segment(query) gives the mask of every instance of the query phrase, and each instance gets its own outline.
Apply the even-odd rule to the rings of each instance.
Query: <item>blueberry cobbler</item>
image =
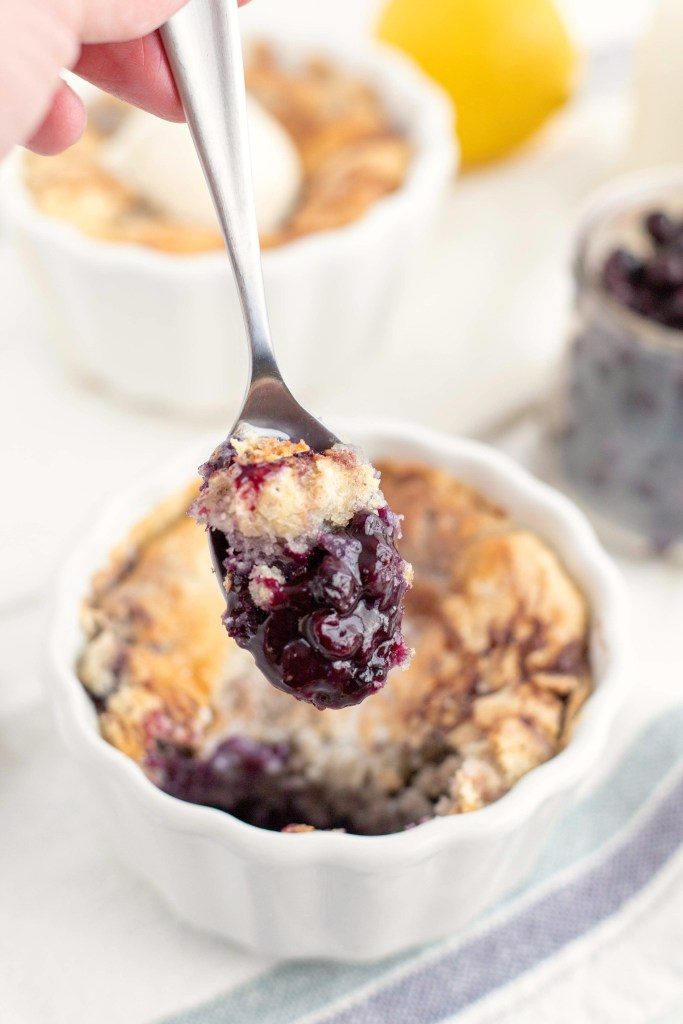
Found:
[[[680,212],[666,208],[626,209],[591,234],[579,259],[575,323],[568,355],[563,397],[553,413],[554,427],[553,444],[564,479],[599,513],[609,536],[633,549],[663,552],[674,548],[683,538],[683,217]]]
[[[196,520],[222,537],[228,610],[222,618],[231,637],[252,653],[263,674],[280,689],[321,709],[354,705],[383,686],[390,670],[407,662],[409,651],[401,632],[404,596],[413,574],[395,546],[400,536],[399,518],[388,508],[379,485],[379,473],[354,449],[340,444],[319,454],[305,443],[248,433],[222,443],[202,468],[203,484],[191,510]]]
[[[342,829],[358,834],[383,834],[401,830],[433,817],[473,811],[498,799],[529,771],[557,754],[569,739],[576,716],[592,687],[587,650],[588,614],[584,599],[554,551],[475,491],[444,473],[419,464],[380,463],[385,502],[403,518],[400,552],[414,566],[414,583],[405,595],[404,638],[416,652],[407,668],[391,671],[385,686],[362,703],[336,711],[321,710],[268,684],[250,654],[230,637],[219,621],[226,606],[210,568],[205,531],[185,513],[197,493],[189,491],[170,500],[136,528],[97,575],[83,610],[84,646],[77,669],[95,705],[103,737],[139,764],[154,783],[177,798],[225,810],[252,824],[274,830]]]

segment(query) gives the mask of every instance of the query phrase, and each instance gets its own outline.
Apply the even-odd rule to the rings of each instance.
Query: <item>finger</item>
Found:
[[[155,30],[182,7],[187,0],[145,0],[144,4],[138,0],[84,0],[83,7],[80,37],[84,43],[94,43],[123,41],[141,37]],[[242,4],[247,0],[238,0]]]
[[[53,155],[62,151],[77,142],[84,130],[86,122],[86,114],[82,101],[66,83],[62,82],[53,96],[50,107],[40,126],[25,144],[31,150],[42,155]]]
[[[143,38],[128,42],[84,46],[74,69],[77,74],[115,96],[169,120],[178,121],[184,120],[181,104],[158,32]]]
[[[147,0],[143,3],[138,0],[83,0],[80,30],[80,39],[86,43],[96,43],[128,40],[149,34],[167,20],[183,6],[186,0]]]
[[[80,76],[119,98],[172,121],[183,121],[184,117],[181,104],[159,34],[154,31],[146,36],[128,41],[93,44],[83,46],[74,70]],[[249,0],[239,0],[241,6]]]

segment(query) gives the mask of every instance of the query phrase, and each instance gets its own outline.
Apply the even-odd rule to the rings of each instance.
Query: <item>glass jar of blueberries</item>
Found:
[[[607,541],[633,553],[680,554],[683,549],[683,168],[627,178],[601,193],[589,207],[578,238],[574,266],[576,292],[569,343],[559,389],[550,405],[546,451],[551,457],[551,474],[585,506]]]

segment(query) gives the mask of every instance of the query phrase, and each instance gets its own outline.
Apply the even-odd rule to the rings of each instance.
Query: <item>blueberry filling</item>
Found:
[[[401,632],[403,600],[407,587],[404,562],[395,545],[400,536],[400,519],[385,507],[376,512],[359,512],[344,528],[323,534],[312,547],[301,553],[282,543],[268,558],[268,569],[276,572],[264,582],[270,592],[266,608],[255,604],[251,584],[257,559],[253,543],[230,538],[225,568],[231,582],[224,622],[230,635],[253,655],[262,673],[278,688],[321,709],[354,705],[383,686],[390,670],[404,662],[409,654]]]
[[[209,806],[232,813],[242,819],[260,827],[279,830],[294,819],[288,816],[293,809],[284,781],[288,752],[287,744],[264,744],[244,736],[233,736],[221,742],[211,754],[203,759],[196,758],[190,750],[157,741],[157,751],[148,761],[147,767],[157,776],[161,788],[169,794],[187,802]]]
[[[167,793],[183,801],[219,809],[257,827],[279,831],[299,822],[320,830],[341,829],[354,834],[377,835],[400,831],[433,817],[434,801],[424,794],[398,792],[394,795],[365,789],[327,786],[306,776],[294,752],[284,743],[266,743],[241,735],[234,735],[223,741],[209,754],[202,758],[192,753],[190,749],[157,740],[155,752],[148,756],[146,766],[157,785]],[[437,765],[445,756],[441,746],[433,752],[425,751],[423,757]],[[406,787],[411,784],[410,766],[404,767]]]
[[[639,314],[675,329],[683,329],[683,220],[673,219],[658,209],[646,215],[643,220],[643,227],[651,249],[646,255],[637,255],[624,248],[615,249],[608,256],[602,269],[602,282],[606,290],[621,303]]]
[[[668,339],[650,338],[648,325],[638,320],[616,316],[613,310],[584,291],[579,291],[577,308],[580,327],[569,349],[564,406],[554,439],[565,477],[594,508],[643,539],[654,551],[664,551],[683,538],[683,336],[672,331]],[[603,288],[620,303],[642,316],[673,329],[683,331],[683,223],[656,209],[642,219],[649,254],[637,255],[622,248],[611,251],[598,272]]]

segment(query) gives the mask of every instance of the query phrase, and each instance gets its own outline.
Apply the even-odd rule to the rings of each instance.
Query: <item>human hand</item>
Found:
[[[17,142],[41,154],[56,154],[76,142],[85,128],[86,116],[82,101],[60,77],[62,69],[69,69],[114,95],[165,118],[178,121],[184,120],[180,102],[157,30],[187,0],[0,0],[0,159]]]

